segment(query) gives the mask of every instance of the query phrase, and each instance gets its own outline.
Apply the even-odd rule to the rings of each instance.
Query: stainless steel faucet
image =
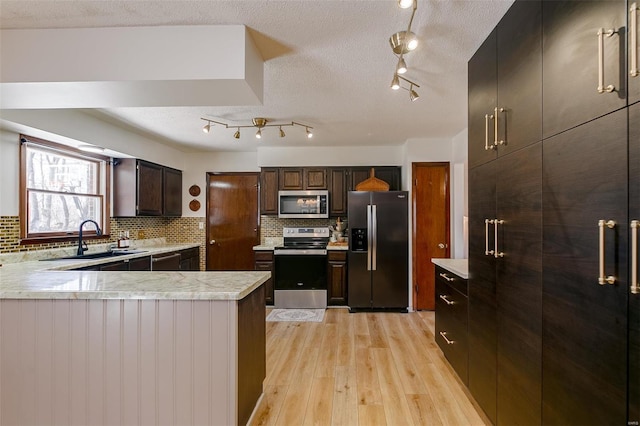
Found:
[[[96,235],[100,236],[102,233],[98,223],[96,221],[89,219],[82,221],[79,227],[79,234],[77,254],[78,256],[82,256],[84,253],[84,251],[88,250],[88,246],[87,248],[85,243],[83,243],[83,228],[84,224],[88,222],[93,222],[91,223],[95,224],[96,230]]]

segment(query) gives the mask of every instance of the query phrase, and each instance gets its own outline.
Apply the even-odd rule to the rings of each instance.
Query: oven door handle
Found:
[[[369,203],[367,206],[367,270],[370,271],[372,270],[372,259],[371,255],[372,251],[372,207]]]

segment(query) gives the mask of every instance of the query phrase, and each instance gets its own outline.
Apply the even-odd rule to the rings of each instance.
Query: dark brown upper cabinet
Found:
[[[261,214],[268,215],[274,215],[278,213],[278,203],[279,175],[279,168],[262,168],[260,178],[260,208]]]
[[[153,163],[136,159],[118,159],[114,168],[113,183],[114,213],[114,217],[153,216],[182,216],[182,172],[178,170],[169,168]]]
[[[363,167],[352,167],[349,169],[350,179],[350,186],[349,190],[355,190],[357,185],[370,177],[370,172],[373,167],[375,176],[375,177],[388,183],[390,191],[396,191],[401,190],[401,167],[395,166],[365,166]]]
[[[346,216],[347,213],[348,169],[344,168],[330,168],[329,170],[330,212],[330,216]]]
[[[280,190],[300,190],[304,189],[303,168],[280,168],[279,185]]]
[[[303,178],[304,186],[303,184],[305,190],[324,190],[328,189],[327,178],[327,168],[303,168]]]
[[[469,62],[468,68],[469,100],[469,168],[495,159],[498,155],[504,155],[541,140],[542,136],[542,7],[540,2],[519,0],[515,2]]]
[[[543,61],[544,67],[543,100],[543,109],[544,137],[546,138],[626,106],[627,96],[626,38],[627,4],[626,0],[613,0],[609,1],[543,1]],[[601,28],[605,32],[599,35]]]
[[[182,171],[166,167],[163,169],[164,177],[164,187],[163,191],[164,203],[164,216],[182,216]]]

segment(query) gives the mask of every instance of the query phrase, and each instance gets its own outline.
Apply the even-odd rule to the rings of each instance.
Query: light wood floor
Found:
[[[264,385],[264,395],[254,414],[250,424],[259,425],[484,425],[485,423],[468,398],[463,385],[454,374],[434,341],[434,312],[422,312],[405,314],[387,313],[363,313],[349,314],[346,309],[327,309],[323,323],[299,322],[267,322],[267,375]]]

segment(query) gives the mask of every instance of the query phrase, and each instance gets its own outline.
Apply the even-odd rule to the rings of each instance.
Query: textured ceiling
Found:
[[[420,85],[418,101],[410,102],[407,90],[392,91],[389,87],[397,61],[388,43],[391,34],[406,29],[411,11],[399,9],[395,0],[373,1],[330,1],[326,0],[292,1],[190,1],[156,0],[117,1],[1,0],[0,5],[0,27],[8,29],[245,24],[264,59],[264,101],[262,106],[121,108],[90,111],[108,121],[143,132],[184,151],[207,151],[218,150],[253,151],[258,146],[357,146],[401,144],[412,138],[450,138],[466,128],[466,63],[514,0],[419,0],[412,28],[421,41],[418,49],[406,56],[409,71],[405,76]],[[220,119],[234,125],[250,124],[251,117],[265,117],[275,122],[304,122],[314,127],[314,139],[307,140],[301,128],[285,128],[288,136],[279,139],[276,129],[265,129],[263,138],[258,142],[250,128],[245,130],[239,140],[233,139],[234,130],[214,127],[209,134],[203,134],[201,117]],[[215,40],[193,40],[202,47],[203,55]]]

